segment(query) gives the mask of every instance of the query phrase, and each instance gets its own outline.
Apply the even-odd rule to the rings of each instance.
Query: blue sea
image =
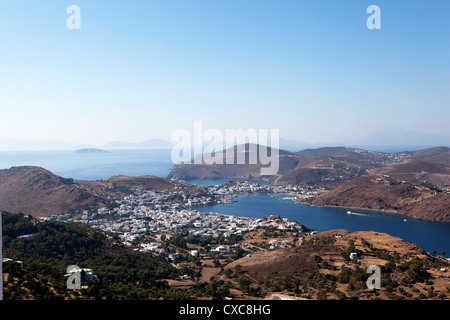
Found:
[[[352,231],[374,231],[387,233],[418,244],[429,252],[435,251],[439,253],[444,251],[446,257],[450,257],[450,223],[440,223],[424,221],[407,217],[393,214],[359,210],[352,210],[355,214],[347,214],[347,209],[337,208],[315,207],[296,203],[291,200],[282,200],[283,196],[259,195],[244,195],[236,198],[237,202],[233,203],[199,208],[200,212],[217,212],[223,214],[259,218],[263,218],[274,213],[319,231],[343,228]],[[171,149],[143,149],[141,150],[111,150],[105,153],[76,153],[72,151],[0,151],[0,169],[25,165],[40,166],[62,177],[83,180],[94,180],[107,179],[116,175],[126,175],[131,176],[152,175],[166,178],[173,166],[171,159]],[[202,185],[221,185],[229,179],[219,179],[217,180],[195,180],[187,182]]]
[[[171,159],[171,149],[138,149],[136,150],[110,150],[104,153],[78,153],[69,150],[61,151],[0,151],[0,169],[5,169],[15,166],[22,166],[26,165],[42,167],[56,174],[66,178],[71,178],[79,180],[96,180],[107,179],[113,176],[120,175],[136,176],[145,175],[152,175],[166,178],[173,166]]]

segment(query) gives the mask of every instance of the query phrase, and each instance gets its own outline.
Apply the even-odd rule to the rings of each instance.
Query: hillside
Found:
[[[444,147],[435,147],[411,152],[404,152],[407,156],[401,161],[397,163],[391,163],[379,168],[375,168],[369,171],[374,174],[386,174],[396,178],[407,182],[416,184],[427,183],[440,186],[450,185],[450,148]]]
[[[444,193],[446,192],[442,192],[430,197],[428,197],[421,201],[416,203],[412,206],[409,207],[404,210],[404,215],[412,216],[421,219],[434,221],[445,222],[450,222],[450,194]]]
[[[71,179],[66,179],[53,174],[49,171],[39,167],[33,167],[25,166],[23,167],[14,167],[10,169],[0,170],[0,206],[1,210],[13,212],[21,212],[25,214],[30,214],[38,216],[47,216],[53,214],[59,214],[63,212],[72,212],[107,205],[108,199],[97,194],[91,192],[82,185]]]
[[[446,147],[433,147],[435,148],[430,148],[416,151],[411,153],[413,159],[415,160],[419,160],[428,162],[437,163],[448,165],[450,165],[450,148]]]
[[[389,175],[397,179],[412,183],[420,184],[421,183],[430,183],[434,185],[450,185],[450,165],[446,165],[442,163],[411,159],[410,161],[385,167],[378,169],[372,170],[372,173],[385,174]]]
[[[150,176],[133,177],[121,176],[113,177],[107,180],[97,181],[83,181],[60,177],[45,169],[39,167],[23,166],[0,170],[0,209],[11,212],[29,214],[37,217],[41,217],[64,213],[80,211],[112,205],[111,197],[122,197],[130,194],[135,189],[168,191],[179,190],[185,190],[193,194],[200,194],[204,192],[204,188],[162,178]]]
[[[19,214],[4,213],[2,215],[4,231],[3,236],[3,256],[13,260],[4,266],[4,300],[55,300],[88,299],[92,297],[96,299],[155,299],[160,298],[171,299],[184,296],[183,292],[169,288],[161,279],[174,278],[178,272],[162,257],[136,252],[112,241],[102,232],[82,224],[54,222],[41,222],[37,223],[32,219]],[[66,284],[66,270],[69,265],[76,265],[82,268],[90,268],[100,281],[81,283],[89,288],[75,291],[68,290]],[[16,236],[24,234],[33,233],[32,237],[15,240]],[[23,262],[23,270],[14,261],[18,260]]]
[[[307,149],[296,152],[296,154],[308,157],[314,157],[312,158],[322,157],[331,157],[343,159],[348,159],[357,160],[364,163],[370,164],[383,165],[389,163],[398,162],[411,156],[407,153],[393,153],[379,152],[355,148],[345,147],[321,147],[323,148],[311,149]]]
[[[291,171],[273,176],[270,181],[272,185],[306,185],[320,187],[333,188],[349,180],[362,175],[366,175],[369,169],[373,168],[373,166],[358,162],[358,161],[350,159],[344,159],[329,157],[325,157],[309,158],[305,157],[300,160],[298,166]]]
[[[442,299],[448,296],[448,280],[445,273],[438,270],[440,266],[449,264],[442,259],[428,254],[419,246],[386,234],[369,231],[349,232],[345,230],[331,230],[303,239],[302,243],[295,246],[270,250],[261,250],[227,264],[223,275],[216,276],[216,280],[233,281],[239,289],[243,299],[249,296],[284,296],[293,299],[363,300],[380,299]],[[367,288],[366,281],[369,276],[366,272],[366,268],[371,265],[378,265],[381,270],[381,289],[371,290]],[[359,258],[352,260],[349,257],[352,252],[357,253]]]
[[[337,206],[349,208],[358,208],[393,211],[420,219],[443,222],[450,222],[450,195],[445,192],[436,192],[435,189],[423,186],[417,186],[407,183],[402,183],[392,177],[380,176],[369,176],[356,178],[339,186],[332,190],[318,196],[310,202],[319,206]]]

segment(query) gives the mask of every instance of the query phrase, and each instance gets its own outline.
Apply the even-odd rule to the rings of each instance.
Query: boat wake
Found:
[[[350,211],[347,211],[347,214],[350,215],[364,216],[368,216],[366,214],[358,213]]]

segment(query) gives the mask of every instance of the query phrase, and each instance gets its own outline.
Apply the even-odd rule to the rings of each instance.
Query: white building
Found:
[[[178,253],[174,253],[169,255],[169,259],[170,259],[174,261],[174,260],[178,260],[180,257]]]
[[[269,241],[269,243],[270,245],[275,247],[279,245],[279,242],[275,239],[273,239]]]
[[[191,250],[190,253],[193,257],[197,258],[199,256],[199,252],[196,250]]]

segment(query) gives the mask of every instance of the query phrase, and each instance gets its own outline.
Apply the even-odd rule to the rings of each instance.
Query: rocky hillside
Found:
[[[356,178],[339,186],[332,190],[320,195],[312,201],[312,204],[320,206],[337,206],[351,208],[358,208],[393,211],[420,219],[443,222],[450,222],[450,194],[444,191],[431,187],[421,186],[417,186],[407,183],[403,183],[391,177],[381,176],[368,176]]]
[[[411,155],[412,159],[417,160],[429,162],[433,163],[437,163],[441,164],[450,165],[450,148],[446,147],[433,147],[435,148],[430,148],[411,152]]]
[[[204,188],[162,178],[150,176],[135,177],[119,176],[113,177],[107,180],[97,181],[81,181],[60,177],[45,169],[39,167],[23,166],[0,170],[0,209],[9,212],[29,214],[39,217],[71,212],[76,212],[93,208],[98,208],[112,204],[110,197],[122,197],[131,193],[137,188],[145,190],[158,190],[163,191],[184,190],[193,194],[200,194],[204,192]]]
[[[445,192],[441,192],[431,197],[428,197],[421,201],[416,203],[409,207],[404,210],[404,214],[410,216],[425,220],[428,220],[442,222],[450,222],[450,195]]]
[[[349,232],[345,230],[331,230],[306,238],[296,246],[270,250],[261,250],[234,261],[225,266],[223,275],[218,274],[216,281],[231,281],[238,287],[243,299],[256,295],[297,299],[340,300],[368,300],[377,299],[386,300],[445,299],[449,297],[448,284],[448,275],[439,269],[443,267],[447,268],[448,263],[444,258],[431,255],[415,244],[409,243],[400,238],[381,233],[369,231]],[[369,276],[365,268],[375,264],[381,268],[380,290],[367,289],[366,282]],[[357,253],[357,259],[350,259],[350,253]]]
[[[10,169],[0,170],[0,208],[5,211],[16,212],[38,216],[45,216],[67,212],[73,212],[90,208],[108,205],[107,198],[96,194],[87,189],[82,185],[71,179],[66,179],[53,174],[49,171],[39,167],[26,167],[14,167]]]

